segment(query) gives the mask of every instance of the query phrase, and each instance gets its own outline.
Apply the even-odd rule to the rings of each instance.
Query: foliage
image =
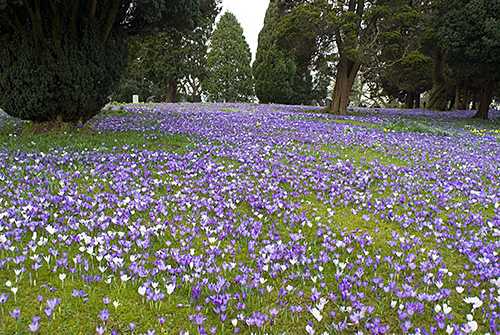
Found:
[[[48,42],[42,47],[30,38],[29,33],[20,32],[0,37],[0,43],[4,46],[0,50],[0,105],[8,113],[14,116],[39,122],[55,120],[69,122],[86,121],[96,114],[105,104],[125,65],[126,50],[122,34],[114,36],[104,44],[96,43],[97,36],[93,31],[87,31],[78,42],[68,39],[61,41],[65,46],[57,50],[54,45]]]
[[[426,54],[424,47],[426,40],[427,18],[428,6],[424,1],[403,10],[390,17],[390,21],[386,22],[385,26],[390,28],[384,30],[379,41],[381,50],[374,58],[374,66],[369,67],[363,72],[363,76],[369,79],[371,92],[376,95],[380,94],[399,101],[405,103],[408,108],[420,107],[420,95],[432,87],[432,58]]]
[[[440,22],[435,29],[441,46],[446,50],[448,64],[459,79],[466,80],[473,86],[479,88],[481,99],[479,116],[487,119],[489,108],[495,88],[500,82],[500,59],[498,55],[500,51],[500,2],[493,0],[476,0],[470,1],[455,0],[442,3],[439,8]]]
[[[164,97],[165,91],[160,87],[156,85],[152,82],[146,79],[135,78],[131,77],[130,78],[128,74],[123,77],[117,90],[112,94],[112,100],[123,103],[132,103],[133,95],[138,95],[140,100],[140,101],[155,102],[160,102],[164,101]]]
[[[207,59],[208,71],[208,75],[203,84],[210,100],[220,102],[243,102],[250,101],[254,95],[254,90],[251,64],[251,54],[250,49],[244,37],[242,28],[234,15],[227,11],[221,18],[212,36],[210,43],[210,48]]]
[[[318,39],[322,50],[335,54],[335,84],[331,111],[340,114],[346,113],[353,86],[359,72],[377,64],[375,61],[384,45],[381,41],[384,35],[393,33],[399,29],[398,25],[393,23],[409,17],[412,10],[411,1],[401,0],[363,0],[359,1],[351,0],[346,2],[321,0],[315,0],[309,2],[315,9],[322,25]]]
[[[259,35],[259,41],[256,55],[256,59],[253,65],[253,72],[255,79],[255,91],[258,98],[261,103],[291,103],[294,98],[293,82],[296,71],[296,67],[294,62],[284,51],[280,49],[276,43],[276,25],[279,18],[279,10],[277,1],[270,1],[266,14],[264,25]]]
[[[327,58],[329,54],[320,49],[319,41],[321,36],[322,23],[319,12],[314,5],[305,0],[289,2],[274,0],[269,3],[264,26],[259,36],[259,44],[254,65],[254,74],[256,82],[256,92],[260,101],[266,103],[270,102],[292,104],[310,104],[313,100],[322,101],[326,96],[327,87],[330,81]]]
[[[153,29],[161,30],[173,26],[180,28],[188,28],[192,27],[199,12],[199,0],[154,0],[136,1],[132,0],[90,1],[71,0],[67,1],[52,0],[44,1],[10,0],[0,0],[0,41],[2,45],[2,57],[0,57],[0,89],[2,93],[0,104],[6,112],[14,116],[37,121],[59,120],[68,122],[85,121],[99,112],[119,79],[126,63],[126,36],[144,33]]]
[[[129,65],[125,76],[122,81],[120,89],[116,94],[115,100],[126,101],[130,99],[130,90],[131,84],[138,83],[136,92],[145,98],[154,97],[158,100],[176,101],[178,90],[190,100],[201,100],[201,90],[200,83],[207,75],[206,57],[208,42],[212,32],[214,21],[220,10],[220,0],[211,0],[205,2],[200,14],[197,27],[192,31],[180,31],[172,28],[165,32],[160,32],[134,37],[129,44]]]

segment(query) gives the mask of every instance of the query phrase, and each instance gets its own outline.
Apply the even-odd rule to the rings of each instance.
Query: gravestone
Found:
[[[133,102],[134,104],[138,104],[139,102],[139,95],[133,95]]]

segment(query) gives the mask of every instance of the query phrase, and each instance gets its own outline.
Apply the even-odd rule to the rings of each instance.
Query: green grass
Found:
[[[226,108],[222,108],[221,110],[222,112],[231,113],[235,113],[241,111],[237,108],[233,108],[227,107]]]
[[[105,110],[99,114],[99,117],[113,116],[117,117],[116,116],[120,117],[123,116],[129,116],[134,115],[130,112],[129,112],[122,108],[118,108],[120,109],[111,109]]]
[[[143,332],[150,328],[159,328],[158,317],[166,317],[165,334],[177,334],[182,330],[188,330],[193,334],[197,330],[188,322],[188,316],[195,313],[194,306],[189,300],[191,287],[185,285],[159,304],[145,303],[137,293],[137,285],[115,282],[88,285],[80,278],[69,274],[64,284],[58,280],[57,274],[47,269],[38,272],[38,278],[29,278],[24,274],[15,285],[20,288],[15,306],[22,307],[22,325],[27,325],[34,314],[42,315],[46,299],[55,296],[63,298],[63,305],[56,312],[50,324],[44,322],[40,334],[91,334],[95,332],[97,315],[101,309],[108,308],[112,314],[107,329],[115,328],[125,332],[129,322],[141,322],[138,330]],[[185,136],[154,133],[122,132],[110,133],[96,133],[87,129],[77,130],[68,129],[55,132],[40,134],[32,131],[29,126],[20,129],[17,125],[8,123],[0,132],[0,142],[4,149],[13,150],[47,152],[54,149],[72,151],[100,150],[104,151],[138,149],[145,150],[188,151],[193,142]],[[303,204],[294,214],[302,212],[312,221],[319,217],[324,228],[341,233],[368,234],[374,238],[368,251],[386,256],[392,255],[394,250],[388,243],[395,232],[401,235],[413,235],[422,239],[421,248],[439,250],[450,269],[457,273],[468,263],[463,256],[444,245],[436,245],[435,240],[426,238],[422,232],[402,228],[396,223],[371,216],[368,221],[364,216],[368,213],[343,206],[330,206],[327,202],[318,200],[315,195],[301,195],[296,201]],[[303,151],[320,159],[326,155],[332,159],[351,160],[356,169],[366,169],[373,162],[405,168],[409,163],[380,147],[326,145],[321,147],[304,146]],[[254,290],[239,288],[250,295],[246,305],[252,310],[275,307],[277,298],[277,288],[284,284],[279,279],[268,278],[270,284],[275,287],[273,293],[262,295]],[[397,310],[387,310],[389,296],[372,295],[368,292],[364,300],[375,306],[378,315],[383,315],[383,321],[390,324],[395,331],[399,330]],[[312,318],[305,315],[298,317],[285,309],[276,321],[275,328],[290,334],[305,333],[297,325],[303,325]],[[290,229],[278,216],[264,215],[263,236],[270,236],[273,223],[283,242],[289,241]],[[338,294],[338,288],[333,279],[338,268],[330,262],[323,270],[307,269],[328,283],[330,292]],[[234,256],[228,256],[227,262],[250,263],[248,247],[249,239],[242,239],[238,241]],[[290,299],[289,304],[308,302],[312,286],[310,280],[306,286],[300,277],[287,283],[303,290],[305,295],[301,302],[295,295]],[[308,242],[312,253],[319,251],[318,245],[322,241],[315,236],[316,227],[311,228],[306,225],[300,229]],[[26,334],[25,329],[21,330],[11,317],[0,321],[0,334]],[[185,247],[204,252],[207,238],[201,233]],[[216,162],[232,170],[241,166],[240,162],[224,157],[217,157]],[[254,215],[251,206],[243,201],[234,210],[242,217]],[[337,312],[337,321],[349,317],[349,313],[341,313],[338,306],[331,302],[325,308],[324,315],[331,311]],[[70,296],[73,289],[84,289],[91,299],[86,303]],[[82,175],[75,186],[83,192],[95,184],[97,180],[85,180]],[[332,120],[338,123],[375,128],[379,126],[360,121],[346,120]],[[370,186],[378,198],[386,196],[390,189],[382,189],[376,181]],[[218,321],[202,301],[202,311],[211,316],[207,321],[207,325],[218,325]],[[0,286],[12,278],[12,268],[7,271],[0,271]],[[428,132],[427,128],[416,127],[406,129],[396,124],[393,131],[409,131]],[[156,241],[159,245],[167,240],[177,243],[180,235],[162,235],[162,240]],[[346,249],[338,248],[339,260],[346,261],[352,256]],[[99,180],[107,193],[113,193],[112,180]],[[116,310],[112,305],[104,306],[103,297],[109,297],[111,301],[119,301],[120,305]],[[449,303],[454,306],[461,306],[461,297],[452,294]],[[432,323],[432,314],[428,312],[419,319],[424,324]],[[219,334],[233,334],[233,328],[228,322],[224,330],[219,329]],[[149,211],[135,213],[134,219],[140,217],[147,221],[149,217]],[[40,287],[41,283],[48,283],[58,291],[52,292]],[[455,307],[454,312],[460,319],[468,311]],[[273,329],[268,325],[255,334],[273,333]],[[100,274],[97,263],[92,263],[93,274]],[[45,299],[42,304],[36,303],[36,298],[40,293]],[[162,176],[182,180],[183,174]],[[224,241],[220,248],[232,248],[228,241]],[[422,257],[426,255],[419,250],[410,250]],[[297,267],[291,271],[299,273],[305,268]],[[376,275],[388,275],[382,268]],[[325,327],[322,331],[339,334]],[[236,314],[235,308],[231,306],[230,315]],[[11,300],[5,308],[14,306]],[[65,250],[71,255],[75,250]],[[40,248],[37,253],[48,251]],[[401,277],[412,273],[400,273]],[[287,189],[287,185],[280,185],[281,188]],[[67,167],[76,170],[77,166]],[[117,231],[120,227],[111,227]],[[163,218],[171,220],[171,216]]]
[[[323,147],[324,151],[334,154],[340,159],[345,160],[350,160],[354,162],[358,165],[378,161],[381,165],[386,165],[407,166],[408,162],[405,161],[392,154],[382,152],[373,148],[352,145],[350,146],[334,146],[328,145]]]
[[[136,149],[145,150],[185,151],[194,141],[185,135],[171,134],[165,134],[157,132],[149,132],[141,133],[132,131],[107,133],[95,132],[86,128],[80,129],[65,129],[43,133],[36,132],[28,125],[21,129],[14,127],[4,127],[0,133],[0,146],[7,149],[34,152],[48,152],[52,150],[81,151],[108,151]]]
[[[455,134],[450,130],[448,130],[430,123],[428,122],[412,120],[404,119],[406,120],[401,119],[384,125],[384,129],[387,131],[402,132],[408,132],[423,133],[442,136],[452,136]]]

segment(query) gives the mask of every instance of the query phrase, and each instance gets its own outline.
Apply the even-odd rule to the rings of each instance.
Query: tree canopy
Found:
[[[440,45],[446,54],[446,61],[451,70],[455,81],[466,82],[468,86],[476,89],[479,93],[479,110],[477,117],[487,119],[490,106],[496,89],[500,83],[500,2],[495,0],[452,0],[440,3],[439,10],[440,21],[435,28]]]
[[[140,94],[143,99],[151,98],[155,101],[177,102],[179,92],[186,99],[192,101],[201,101],[201,82],[207,75],[206,55],[209,41],[215,20],[220,11],[220,0],[206,1],[201,10],[197,25],[192,31],[184,31],[172,28],[165,31],[134,36],[129,43],[129,63],[127,71],[115,96],[122,101],[129,101],[133,93],[130,89],[135,88],[136,92]]]
[[[56,120],[72,122],[87,120],[99,112],[116,86],[125,67],[127,59],[127,36],[162,30],[173,27],[180,29],[193,29],[205,0],[131,0],[89,1],[69,0],[65,1],[55,0],[38,1],[18,0],[0,0],[0,42],[2,46],[0,53],[0,105],[7,113],[20,118],[37,121],[47,121]]]
[[[254,90],[251,63],[251,52],[243,34],[243,30],[236,18],[232,13],[226,12],[221,18],[211,38],[209,52],[207,57],[208,73],[207,77],[202,84],[207,93],[209,100],[219,102],[246,102],[251,100],[254,96]]]
[[[326,60],[329,55],[321,47],[323,23],[321,19],[320,12],[314,4],[306,0],[298,1],[287,1],[271,0],[266,15],[264,26],[259,35],[259,44],[255,61],[253,65],[257,97],[262,102],[284,103],[291,104],[310,104],[314,101],[321,101],[326,97],[328,82],[324,75],[328,68]]]

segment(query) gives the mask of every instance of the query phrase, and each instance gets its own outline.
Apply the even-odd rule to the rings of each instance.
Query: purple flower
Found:
[[[189,318],[195,325],[201,326],[204,322],[207,319],[201,314],[193,314],[195,315],[190,315]]]
[[[96,328],[96,332],[98,335],[102,335],[104,334],[106,329],[105,328],[104,326],[97,326]]]
[[[36,333],[39,331],[40,325],[39,320],[40,322],[40,317],[36,316],[34,316],[31,321],[31,322],[28,326],[28,328],[31,333]]]
[[[17,308],[9,312],[10,316],[16,320],[18,320],[21,314],[21,312],[19,308]]]
[[[2,305],[6,303],[7,302],[9,298],[9,294],[3,293],[1,294],[0,295],[0,304],[2,304]]]
[[[129,322],[129,330],[132,332],[134,332],[136,327],[135,323],[131,322],[130,324]]]
[[[102,309],[104,310],[101,310],[99,314],[99,318],[104,322],[108,321],[110,314],[108,310],[106,309]]]

